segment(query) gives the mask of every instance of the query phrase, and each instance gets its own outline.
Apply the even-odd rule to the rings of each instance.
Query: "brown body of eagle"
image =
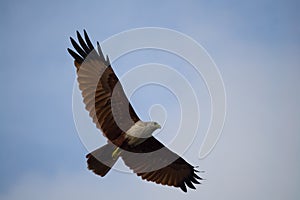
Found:
[[[79,44],[71,37],[71,42],[76,52],[68,48],[68,51],[75,60],[74,61],[77,71],[77,78],[86,108],[92,120],[108,139],[108,143],[102,147],[88,154],[87,157],[88,168],[98,175],[105,176],[117,160],[118,156],[122,158],[125,164],[144,180],[151,181],[159,184],[177,187],[181,188],[185,193],[187,190],[186,186],[195,189],[194,184],[200,184],[197,179],[202,180],[196,173],[196,169],[182,158],[167,148],[160,142],[152,136],[144,138],[135,145],[129,144],[126,133],[136,122],[141,121],[128,100],[118,79],[111,66],[108,56],[105,58],[97,41],[97,52],[84,29],[84,40],[77,30],[77,36]],[[120,148],[122,153],[117,154],[117,159],[112,156],[115,151]]]

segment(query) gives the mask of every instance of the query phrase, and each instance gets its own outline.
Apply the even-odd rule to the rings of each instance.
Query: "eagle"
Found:
[[[152,135],[154,131],[162,127],[156,122],[147,122],[140,119],[127,98],[120,82],[111,65],[108,55],[104,56],[99,43],[96,44],[97,51],[89,38],[85,29],[82,37],[78,31],[76,31],[78,43],[70,36],[71,43],[75,50],[68,48],[67,50],[74,59],[77,75],[77,79],[85,107],[93,121],[107,139],[107,144],[91,152],[86,155],[88,168],[98,175],[104,177],[120,157],[130,169],[144,180],[150,181],[159,184],[180,188],[182,191],[187,192],[187,186],[192,189],[196,189],[194,184],[200,184],[202,178],[197,175],[199,171],[193,166],[175,153],[170,150]]]

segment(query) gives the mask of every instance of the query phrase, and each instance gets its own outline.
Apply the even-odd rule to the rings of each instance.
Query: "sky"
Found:
[[[0,200],[69,199],[132,199],[133,197],[147,199],[250,199],[299,199],[300,169],[300,106],[300,34],[299,15],[300,2],[291,0],[285,1],[256,0],[252,1],[115,1],[106,2],[98,1],[41,1],[1,1],[0,21],[2,28],[0,34],[1,47],[0,88],[2,95],[0,106],[0,160]],[[86,168],[85,154],[89,153],[77,132],[73,117],[72,104],[73,85],[76,77],[73,61],[65,49],[71,46],[69,36],[76,37],[76,30],[87,30],[93,42],[101,42],[113,35],[126,30],[144,27],[161,27],[175,30],[188,35],[204,47],[218,67],[226,88],[227,108],[225,124],[220,139],[211,153],[204,159],[198,159],[199,146],[203,140],[209,117],[209,98],[203,80],[196,79],[189,71],[185,75],[194,85],[198,84],[199,97],[204,97],[200,105],[203,116],[195,143],[185,153],[184,158],[206,172],[200,175],[207,179],[194,190],[184,193],[177,189],[166,187],[143,181],[134,174],[113,170],[104,178],[96,176]],[[159,103],[165,105],[171,120],[176,124],[179,112],[174,107],[178,106],[172,94],[154,86],[149,86],[139,90],[130,98],[141,117],[147,119],[149,106]],[[114,66],[117,74],[122,75],[135,66],[150,62],[164,63],[178,69],[189,65],[173,55],[158,51],[145,50],[126,55],[116,61]],[[167,144],[173,138],[166,132],[161,132],[156,136]],[[165,98],[152,99],[148,92],[155,92]]]

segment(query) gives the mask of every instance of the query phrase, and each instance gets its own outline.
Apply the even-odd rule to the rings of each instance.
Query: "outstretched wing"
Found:
[[[91,42],[85,30],[84,31],[84,40],[77,30],[77,37],[79,44],[71,37],[70,38],[72,44],[76,52],[68,48],[70,55],[75,59],[74,63],[77,69],[77,72],[79,87],[82,93],[83,99],[85,106],[97,127],[102,130],[104,134],[109,140],[118,145],[117,139],[121,134],[129,129],[135,122],[139,121],[139,118],[130,104],[117,77],[112,68],[107,55],[105,60],[105,58],[100,47],[99,42],[97,42],[97,52]]]
[[[182,158],[164,146],[163,144],[153,137],[150,137],[142,143],[132,148],[131,152],[127,151],[122,152],[121,156],[125,164],[144,180],[155,182],[155,183],[165,185],[177,187],[181,188],[185,193],[187,190],[186,185],[190,188],[195,189],[194,184],[199,184],[199,181],[196,179],[203,180],[195,173],[198,172],[193,166],[188,163]]]

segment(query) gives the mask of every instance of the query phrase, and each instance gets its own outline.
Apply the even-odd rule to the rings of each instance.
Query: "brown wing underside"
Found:
[[[196,174],[197,170],[193,166],[188,163],[182,158],[168,149],[154,137],[150,137],[144,142],[131,149],[131,152],[126,151],[122,152],[121,156],[125,164],[144,180],[150,181],[159,184],[177,187],[181,188],[185,193],[187,190],[186,185],[190,188],[195,189],[194,184],[199,184],[199,181],[196,179],[203,180]]]
[[[114,142],[120,135],[131,127],[135,122],[139,121],[139,118],[130,104],[117,77],[112,68],[108,57],[104,58],[102,51],[98,42],[97,43],[97,52],[91,42],[85,30],[84,31],[84,40],[77,30],[77,37],[79,44],[72,38],[70,38],[72,44],[76,52],[68,48],[68,51],[75,60],[74,63],[77,69],[79,87],[82,93],[83,99],[85,106],[97,127],[102,130],[103,134],[111,141],[119,146],[118,142]]]

